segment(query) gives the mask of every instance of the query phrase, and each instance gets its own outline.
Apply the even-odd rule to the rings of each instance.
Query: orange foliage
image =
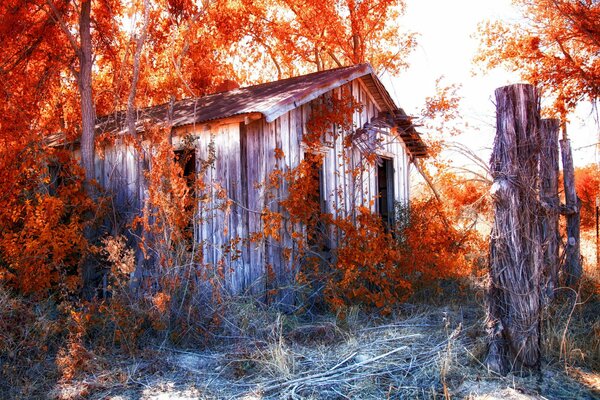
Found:
[[[600,3],[593,0],[519,0],[515,2],[521,9],[524,17],[519,23],[489,22],[479,28],[482,38],[482,46],[477,60],[483,62],[490,68],[502,65],[520,73],[525,80],[548,91],[556,96],[555,110],[561,115],[570,110],[581,100],[597,100],[600,96],[600,66],[597,55],[600,50]]]
[[[56,363],[61,373],[61,380],[66,381],[70,381],[79,374],[83,372],[91,372],[95,365],[93,362],[94,354],[87,350],[84,343],[87,333],[87,327],[89,324],[90,315],[80,311],[68,310],[70,314],[68,320],[69,323],[68,328],[69,333],[64,348],[60,349],[57,355]]]
[[[270,67],[274,65],[280,78],[291,75],[297,75],[299,71],[312,70],[320,70],[366,62],[370,62],[378,72],[384,71],[396,73],[406,67],[406,57],[416,45],[415,34],[402,31],[399,18],[405,11],[404,1],[376,0],[367,2],[351,0],[319,1],[293,1],[268,0],[260,2],[242,2],[246,12],[254,18],[253,28],[246,33],[253,39],[248,46],[259,49],[248,54],[251,62],[262,62]],[[268,23],[260,24],[260,20],[268,20]]]
[[[81,170],[70,158],[66,151],[51,151],[51,158],[40,149],[35,147],[24,148],[16,164],[4,165],[4,172],[12,174],[12,179],[5,183],[13,187],[2,195],[3,206],[0,209],[0,279],[24,293],[43,295],[50,290],[55,291],[60,288],[65,294],[77,292],[80,284],[79,273],[79,264],[82,257],[89,249],[83,231],[96,210],[93,203],[87,196],[83,187],[83,176]],[[51,178],[46,171],[46,162],[55,163],[58,167],[57,175]]]
[[[595,227],[596,211],[596,202],[600,200],[600,167],[594,163],[587,166],[575,169],[575,182],[577,194],[581,201],[581,211],[580,209],[581,225],[581,229],[591,229]]]
[[[402,261],[402,254],[401,249],[391,233],[387,231],[380,216],[372,213],[368,208],[360,207],[355,220],[348,218],[339,218],[334,221],[334,225],[343,232],[336,254],[337,258],[334,265],[334,273],[327,284],[325,292],[328,301],[335,307],[360,303],[370,307],[375,307],[383,311],[388,311],[389,307],[402,301],[412,293],[412,286],[410,282],[410,275]]]
[[[323,285],[325,300],[335,308],[358,303],[386,312],[412,294],[415,287],[432,284],[441,279],[465,276],[479,260],[481,242],[473,221],[473,214],[485,213],[488,206],[485,185],[465,180],[446,172],[440,180],[443,195],[450,200],[444,207],[433,200],[414,201],[409,211],[398,204],[395,226],[386,226],[380,216],[371,210],[372,203],[348,205],[350,212],[343,204],[332,214],[322,213],[317,195],[319,182],[318,171],[323,161],[322,145],[333,138],[343,138],[344,150],[344,162],[349,163],[345,154],[354,145],[348,138],[354,128],[351,123],[353,112],[362,108],[347,91],[342,91],[339,97],[323,98],[313,106],[311,117],[307,123],[308,133],[302,138],[307,149],[304,158],[297,167],[288,171],[275,171],[267,183],[267,189],[278,187],[282,178],[286,180],[290,195],[279,203],[284,209],[280,212],[263,210],[264,231],[255,240],[268,239],[279,242],[282,222],[289,219],[296,258],[293,262],[303,264],[298,280],[302,284],[311,284],[315,287]],[[349,171],[354,177],[374,166],[375,156],[364,155],[366,162]],[[319,256],[319,252],[330,247],[331,242],[335,242],[330,263]],[[444,109],[453,107],[445,104]]]

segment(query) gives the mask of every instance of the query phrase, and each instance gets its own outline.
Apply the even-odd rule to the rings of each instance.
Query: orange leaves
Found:
[[[585,167],[575,169],[575,177],[576,191],[578,196],[581,200],[581,225],[583,229],[589,229],[595,227],[595,207],[600,199],[600,166],[593,164],[591,164]]]
[[[111,266],[110,277],[111,275],[111,281],[109,289],[119,286],[122,287],[128,284],[130,274],[135,270],[135,255],[133,250],[127,246],[126,239],[124,236],[113,237],[109,236],[102,239],[103,249],[106,254],[106,259]]]
[[[261,219],[263,223],[263,232],[266,238],[270,238],[269,237],[275,240],[280,240],[280,233],[282,225],[283,217],[280,213],[271,211],[265,207],[261,214]]]
[[[290,216],[290,220],[294,223],[300,222],[305,224],[310,225],[320,210],[318,199],[315,194],[318,193],[318,187],[319,183],[318,176],[318,167],[320,164],[320,158],[311,154],[307,154],[297,167],[286,174],[286,179],[289,183],[289,190],[287,198],[281,201],[281,205],[286,209]]]
[[[480,53],[476,60],[485,63],[489,69],[501,65],[519,72],[525,80],[555,95],[554,113],[562,114],[569,112],[581,99],[594,100],[600,97],[600,69],[598,68],[597,55],[600,50],[600,3],[592,1],[548,0],[531,1],[527,0],[520,0],[515,3],[522,8],[523,19],[518,24],[489,23],[480,27],[481,41]]]
[[[439,119],[443,127],[444,124],[459,118],[458,109],[462,98],[458,94],[458,90],[460,89],[460,85],[454,84],[447,86],[442,86],[442,76],[436,80],[436,91],[435,96],[427,97],[424,111],[422,113],[425,118],[430,120]]]
[[[369,209],[362,207],[356,211],[358,212],[355,220],[350,218],[338,218],[333,221],[334,226],[343,232],[339,246],[336,252],[337,259],[334,265],[335,272],[332,280],[327,283],[326,290],[326,296],[331,304],[343,304],[348,305],[358,303],[377,308],[384,312],[411,294],[411,285],[402,262],[402,253],[398,244],[391,233],[386,230],[380,216],[371,213]]]
[[[352,0],[342,1],[290,1],[269,0],[256,3],[248,12],[255,17],[257,22],[265,20],[270,22],[255,25],[249,33],[262,54],[268,54],[270,58],[259,60],[265,63],[275,65],[280,75],[284,75],[297,73],[299,69],[320,70],[366,62],[370,62],[378,72],[385,69],[392,73],[397,73],[406,66],[405,61],[406,57],[415,46],[415,35],[400,29],[399,17],[404,13],[404,1],[380,0],[361,2]]]
[[[313,105],[311,117],[306,125],[308,133],[303,136],[303,142],[312,151],[318,151],[324,141],[330,141],[332,137],[338,137],[341,131],[350,131],[354,128],[352,116],[354,112],[360,112],[363,106],[353,96],[347,86],[343,86],[340,91],[339,94],[324,98],[319,102]],[[345,144],[350,146],[350,143]]]
[[[83,188],[80,169],[61,152],[57,152],[55,157],[62,162],[58,175],[50,184],[54,195],[49,194],[43,181],[49,182],[44,161],[38,158],[32,165],[29,158],[43,157],[42,153],[33,152],[25,152],[19,163],[12,165],[14,189],[10,196],[1,198],[0,217],[2,228],[0,232],[0,273],[4,280],[24,293],[43,295],[50,289],[57,290],[59,285],[69,294],[77,289],[79,278],[79,263],[83,254],[88,251],[88,244],[84,237],[84,230],[93,209],[93,202],[87,197]],[[37,179],[20,180],[19,175],[29,170],[37,175]]]
[[[150,170],[146,174],[148,185],[148,197],[143,217],[137,221],[142,223],[145,230],[160,235],[163,246],[170,250],[172,243],[190,240],[191,233],[187,229],[197,209],[193,188],[196,184],[201,185],[201,179],[194,178],[191,182],[185,177],[181,163],[185,164],[185,160],[177,160],[171,144],[166,136],[155,146]],[[166,256],[170,251],[160,252]]]
[[[470,258],[479,254],[479,250],[483,243],[479,238],[476,232],[471,230],[464,230],[451,224],[446,223],[443,218],[439,216],[440,211],[433,201],[415,201],[411,206],[410,223],[407,228],[403,230],[408,250],[404,253],[407,272],[419,275],[419,284],[427,284],[438,279],[466,276],[472,268],[473,264]]]
[[[275,148],[274,152],[275,154],[275,159],[279,160],[284,159],[285,155],[285,154],[281,148]]]
[[[161,314],[165,314],[170,304],[171,296],[165,293],[161,292],[158,292],[152,299],[152,301],[154,305]]]

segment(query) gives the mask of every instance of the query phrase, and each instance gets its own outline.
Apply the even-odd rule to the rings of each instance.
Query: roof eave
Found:
[[[339,87],[351,81],[368,74],[373,74],[373,68],[368,64],[361,64],[349,74],[319,87],[314,90],[314,87],[300,95],[293,96],[284,100],[267,110],[262,111],[263,116],[264,115],[267,122],[272,122],[282,115],[294,109],[315,99],[329,91]]]

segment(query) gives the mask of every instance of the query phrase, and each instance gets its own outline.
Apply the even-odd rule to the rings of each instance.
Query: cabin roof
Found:
[[[267,122],[271,122],[287,112],[355,79],[361,79],[383,112],[399,117],[404,123],[396,125],[411,154],[416,157],[426,157],[426,146],[410,122],[410,118],[395,103],[368,63],[343,67],[257,85],[250,86],[196,98],[185,99],[174,102],[172,107],[171,126],[175,128],[190,125],[198,124],[221,119],[252,114],[262,114]],[[146,124],[159,124],[168,122],[169,103],[137,110],[137,129],[141,132]],[[96,128],[98,132],[124,133],[126,131],[125,112],[119,112],[98,118]]]

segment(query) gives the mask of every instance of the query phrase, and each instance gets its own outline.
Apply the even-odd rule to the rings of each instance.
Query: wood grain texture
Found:
[[[317,99],[282,114],[270,123],[264,118],[234,119],[178,128],[173,138],[173,145],[177,150],[186,144],[184,137],[191,137],[195,146],[198,178],[206,184],[196,217],[194,236],[202,252],[201,262],[204,268],[213,271],[222,269],[223,289],[230,294],[245,293],[286,306],[292,305],[294,301],[293,285],[300,266],[292,263],[297,247],[290,232],[302,232],[304,228],[283,223],[278,239],[251,240],[264,232],[263,211],[280,212],[286,214],[279,202],[286,198],[289,190],[288,184],[282,177],[277,188],[267,190],[269,176],[276,170],[289,171],[297,167],[304,158],[304,148],[302,142],[314,103]],[[363,154],[356,148],[345,148],[343,135],[330,135],[325,138],[322,182],[323,212],[348,217],[357,205],[368,206],[375,212],[377,191],[377,165],[367,165]],[[114,192],[116,202],[123,213],[136,214],[147,190],[145,180],[138,180],[140,166],[149,164],[137,162],[138,156],[133,147],[120,144],[105,149],[105,158],[97,161],[96,175],[99,182],[106,188]],[[377,134],[382,143],[381,153],[393,159],[395,201],[406,203],[408,199],[408,158],[406,146],[388,130]],[[353,115],[354,128],[362,127],[381,112],[380,106],[367,91],[364,84],[355,81],[347,84],[357,100],[365,106]],[[331,246],[336,247],[337,236],[332,231]],[[341,89],[334,89],[325,96],[339,95]],[[268,289],[277,289],[272,297],[267,299]],[[359,166],[363,170],[357,176],[351,172]],[[277,159],[275,149],[281,149],[283,157]]]
[[[567,211],[567,237],[566,252],[564,264],[565,278],[565,284],[571,287],[575,287],[581,278],[582,274],[582,268],[580,250],[580,210],[581,202],[576,193],[573,161],[570,140],[563,138],[560,142],[563,169],[565,198],[565,204]]]
[[[542,242],[544,250],[544,276],[545,294],[550,299],[554,298],[555,290],[558,286],[559,258],[559,251],[560,237],[559,228],[560,202],[558,192],[559,163],[558,158],[558,141],[560,121],[556,119],[542,119],[540,126],[541,151],[540,166],[540,198],[543,208],[541,226]]]
[[[537,194],[539,189],[538,174],[539,150],[539,117],[537,93],[532,85],[517,84],[496,89],[497,119],[497,130],[490,164],[490,168],[494,183],[491,190],[494,204],[495,217],[491,235],[490,254],[490,283],[488,291],[488,329],[490,340],[487,361],[488,367],[498,372],[506,372],[510,369],[537,366],[540,360],[540,315],[541,309],[540,292],[543,259],[538,218],[539,208]]]

